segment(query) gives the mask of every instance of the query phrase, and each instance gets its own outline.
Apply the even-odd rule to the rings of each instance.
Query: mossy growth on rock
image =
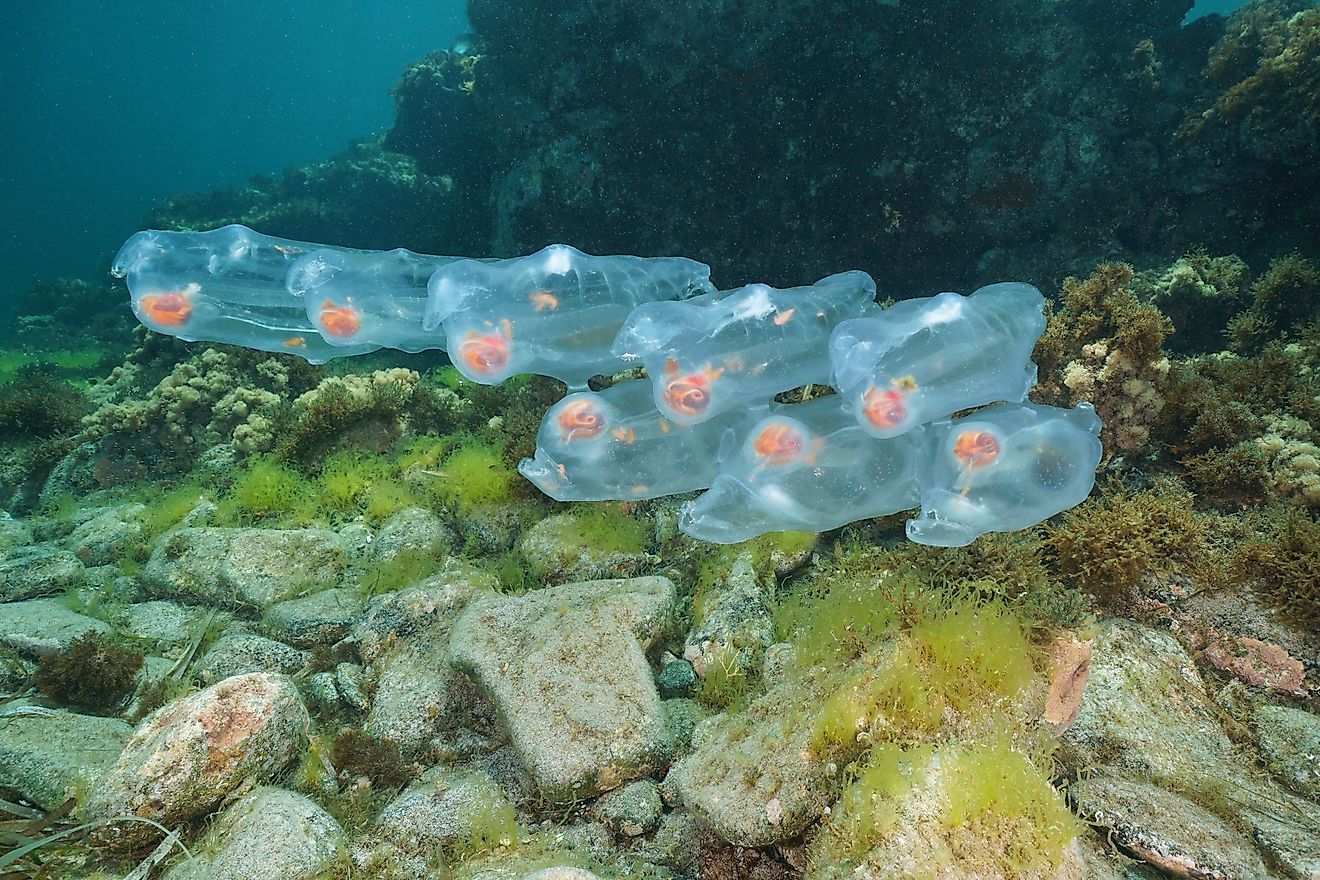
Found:
[[[105,711],[119,704],[131,691],[144,661],[143,653],[118,643],[102,633],[90,633],[72,640],[63,650],[42,658],[35,673],[35,683],[43,694],[60,703],[95,711]]]
[[[1086,401],[1093,405],[1103,422],[1101,438],[1107,455],[1116,450],[1138,450],[1145,447],[1163,404],[1163,386],[1170,364],[1161,346],[1173,328],[1168,318],[1154,306],[1142,300],[1132,289],[1133,269],[1124,263],[1101,264],[1088,279],[1066,278],[1062,289],[1063,304],[1049,313],[1047,327],[1035,346],[1033,357],[1039,368],[1039,382],[1030,395],[1037,402],[1068,407]]]
[[[504,460],[498,449],[474,438],[464,442],[447,455],[438,472],[432,491],[439,500],[453,505],[462,513],[470,513],[477,509],[506,502],[514,496],[518,475]]]
[[[1169,317],[1176,331],[1169,346],[1181,352],[1208,352],[1223,349],[1225,342],[1224,331],[1229,320],[1237,310],[1249,278],[1248,267],[1242,259],[1234,255],[1215,257],[1203,250],[1195,250],[1183,256],[1162,271],[1144,273],[1134,276],[1133,285],[1135,291]]]
[[[943,725],[947,712],[963,718],[993,711],[994,705],[1017,697],[1035,678],[1034,656],[1036,652],[1021,621],[999,601],[984,602],[972,593],[934,594],[922,600],[915,619],[906,622],[893,641],[886,661],[872,669],[864,668],[823,704],[815,724],[814,745],[822,755],[842,754],[863,734],[873,741],[924,740],[934,735]]]
[[[52,376],[48,365],[38,363],[24,366],[18,369],[10,380],[0,386],[0,439],[37,439],[72,433],[78,429],[81,419],[90,409],[86,396],[73,385]]]
[[[707,663],[704,674],[697,678],[694,696],[697,702],[713,710],[736,712],[757,690],[759,677],[754,670],[745,670],[739,660],[740,651],[735,647],[729,646],[715,653]]]
[[[246,523],[261,521],[282,525],[303,526],[310,524],[318,513],[319,499],[313,480],[274,456],[257,456],[249,460],[245,469],[238,474],[229,493],[219,505],[219,521],[233,523]]]
[[[987,876],[1008,878],[1052,876],[1081,827],[1051,783],[1046,770],[1050,766],[1049,745],[1043,741],[1016,743],[1003,731],[971,743],[909,744],[883,743],[872,748],[865,761],[852,770],[850,782],[826,823],[807,849],[813,876],[830,877],[842,874],[838,867],[866,863],[874,847],[904,826],[919,828],[913,840],[905,839],[899,844],[910,858],[927,849],[956,853],[959,865],[978,868]],[[882,850],[878,860],[886,863],[889,852]]]
[[[401,788],[411,782],[420,772],[420,768],[404,758],[397,743],[388,739],[375,737],[357,728],[345,728],[334,737],[329,754],[331,763],[340,774],[350,777],[366,777],[375,788]]]
[[[646,522],[631,515],[625,504],[607,503],[588,503],[569,506],[568,515],[557,517],[547,537],[555,543],[565,546],[580,547],[597,557],[615,554],[639,554],[645,552],[651,540],[651,531]]]
[[[1246,311],[1234,317],[1227,328],[1230,341],[1236,350],[1248,353],[1258,351],[1267,342],[1291,335],[1296,329],[1320,318],[1320,264],[1305,258],[1299,251],[1272,261],[1268,269],[1251,288],[1252,304]]]
[[[808,849],[808,876],[831,879],[849,876],[853,869],[892,865],[893,851],[957,853],[958,865],[985,867],[987,876],[1042,877],[1061,863],[1078,827],[1051,784],[1048,734],[1036,723],[1045,653],[1036,636],[1039,623],[1000,586],[955,575],[961,563],[950,564],[948,582],[938,587],[902,553],[852,546],[828,558],[775,608],[776,637],[792,641],[797,658],[782,688],[809,690],[811,695],[785,699],[797,707],[785,726],[810,731],[807,746],[813,761],[838,764],[843,774],[842,793]],[[1040,547],[1012,549],[1037,559],[1035,579],[1050,581],[1039,559]]]
[[[1049,527],[1046,542],[1056,574],[1066,582],[1108,602],[1122,602],[1137,590],[1145,577],[1180,574],[1206,583],[1217,576],[1218,568],[1205,525],[1193,508],[1193,497],[1177,483],[1166,479],[1147,491],[1131,491],[1111,481],[1102,492],[1065,513],[1057,524]]]
[[[176,526],[206,498],[206,491],[196,484],[187,484],[162,492],[158,490],[139,493],[138,498],[145,506],[136,518],[143,530],[142,541],[147,543]]]
[[[1293,510],[1281,513],[1275,512],[1269,536],[1240,544],[1232,553],[1229,560],[1229,567],[1235,581],[1249,584],[1275,607],[1283,617],[1308,629],[1320,628],[1320,523],[1304,512]]]

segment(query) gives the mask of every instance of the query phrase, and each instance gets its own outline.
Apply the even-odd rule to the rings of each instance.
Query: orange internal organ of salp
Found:
[[[511,352],[512,326],[507,319],[500,321],[500,331],[482,334],[470,330],[459,347],[458,352],[465,366],[474,373],[488,375],[497,374],[508,365]]]
[[[889,429],[899,425],[907,419],[907,409],[903,396],[893,389],[883,391],[873,387],[864,392],[862,403],[863,414],[872,425],[880,429]]]
[[[671,357],[665,362],[665,382],[662,392],[663,400],[671,412],[690,418],[700,416],[708,409],[711,402],[711,385],[722,375],[723,369],[713,369],[708,365],[700,371],[687,374],[680,374],[677,360]]]
[[[325,300],[321,305],[318,318],[320,326],[327,334],[340,338],[346,338],[355,334],[361,326],[361,317],[357,310],[348,305],[340,306],[329,300]]]
[[[567,402],[557,415],[556,422],[561,431],[561,437],[565,442],[580,439],[589,439],[599,436],[606,428],[606,419],[591,401],[580,399]]]
[[[781,423],[771,423],[761,430],[753,440],[753,451],[762,464],[776,466],[790,463],[797,459],[804,451],[803,439],[800,433],[791,426]]]
[[[1000,445],[998,439],[989,431],[977,429],[968,429],[959,434],[955,439],[952,451],[953,456],[960,462],[964,469],[971,470],[983,467],[993,462],[1000,454]]]
[[[139,301],[139,306],[143,314],[151,321],[159,326],[176,327],[181,326],[187,322],[192,312],[191,296],[198,287],[195,283],[180,291],[170,291],[143,296]]]
[[[891,382],[891,387],[885,390],[872,386],[865,391],[862,398],[862,411],[867,420],[877,429],[886,430],[899,426],[909,419],[907,400],[908,395],[916,386],[916,381],[909,376]]]

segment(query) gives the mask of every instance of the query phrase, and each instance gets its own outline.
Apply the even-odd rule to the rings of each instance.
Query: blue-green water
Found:
[[[39,276],[90,276],[137,225],[150,204],[170,194],[239,183],[252,175],[327,156],[389,124],[393,111],[388,91],[405,64],[445,45],[466,28],[461,0],[349,0],[331,3],[303,0],[274,4],[245,0],[216,4],[177,3],[172,0],[139,0],[126,4],[56,0],[26,7],[22,16],[10,16],[0,43],[0,88],[5,96],[5,134],[0,143],[0,197],[7,216],[0,242],[0,313]]]

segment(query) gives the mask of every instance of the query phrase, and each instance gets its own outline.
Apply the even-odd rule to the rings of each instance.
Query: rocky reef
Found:
[[[1316,7],[1293,0],[1267,0],[1181,26],[1188,0],[1102,4],[1088,0],[645,4],[470,0],[474,35],[414,63],[397,84],[394,128],[333,158],[231,190],[179,196],[155,208],[148,225],[194,230],[238,221],[284,237],[506,257],[558,240],[595,252],[681,253],[713,263],[723,285],[752,280],[788,285],[854,266],[881,278],[881,297],[907,297],[1014,276],[1034,281],[1050,299],[1034,401],[1095,404],[1105,423],[1098,487],[1086,502],[1038,527],[945,550],[903,543],[900,514],[821,534],[775,533],[729,547],[699,543],[676,530],[680,498],[604,504],[553,503],[517,476],[544,412],[566,392],[555,380],[519,377],[494,387],[471,384],[439,355],[374,354],[346,366],[314,367],[287,355],[196,345],[79,316],[89,301],[125,302],[113,285],[51,285],[24,307],[0,361],[0,597],[0,803],[24,838],[0,862],[29,876],[81,878],[480,878],[484,880],[673,880],[1313,878],[1320,875],[1320,250],[1316,243]],[[36,344],[80,324],[67,349]],[[826,392],[813,386],[780,396],[798,402]],[[593,378],[593,389],[639,375]]]

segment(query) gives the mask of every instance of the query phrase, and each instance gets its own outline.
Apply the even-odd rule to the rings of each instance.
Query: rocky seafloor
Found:
[[[297,239],[505,256],[561,239],[592,251],[679,252],[712,262],[718,282],[802,282],[844,267],[872,270],[888,297],[1020,276],[1052,300],[1033,400],[1062,405],[1091,401],[1104,420],[1105,457],[1092,498],[1042,526],[948,551],[906,544],[899,515],[819,535],[780,534],[725,548],[677,533],[678,500],[563,506],[538,495],[513,469],[562,384],[526,376],[492,389],[467,383],[439,356],[377,355],[320,368],[286,355],[183,343],[121,325],[128,298],[109,281],[45,283],[23,302],[0,359],[0,564],[0,877],[97,878],[811,878],[1320,878],[1320,257],[1314,202],[1320,13],[1313,4],[1267,0],[1181,28],[1186,1],[1100,5],[1088,2],[690,4],[661,19],[645,4],[470,2],[477,38],[415,64],[398,83],[395,127],[337,157],[233,190],[181,196],[157,208],[146,225],[197,230],[235,221]],[[986,43],[976,58],[955,51],[949,22],[973,22]]]

